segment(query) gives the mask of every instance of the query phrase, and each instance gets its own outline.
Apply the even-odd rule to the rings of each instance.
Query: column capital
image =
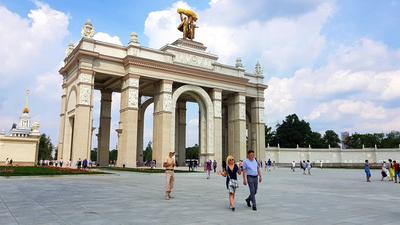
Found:
[[[78,70],[78,74],[83,74],[94,75],[95,73],[93,70],[80,67]]]
[[[221,100],[222,98],[222,89],[213,89],[211,95],[212,99],[215,100]]]
[[[139,79],[140,77],[140,75],[131,73],[127,73],[123,78],[124,81],[130,78],[132,78]]]
[[[138,89],[139,87],[139,79],[140,77],[135,75],[127,74],[129,75],[125,75],[122,80],[123,80],[122,85],[122,91],[128,88],[134,88]]]

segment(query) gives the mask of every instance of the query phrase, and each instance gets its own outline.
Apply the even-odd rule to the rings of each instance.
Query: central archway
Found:
[[[209,159],[214,160],[215,156],[214,147],[214,109],[212,101],[210,97],[206,91],[199,86],[189,85],[183,85],[174,91],[172,97],[172,109],[171,132],[171,140],[175,140],[175,128],[176,122],[175,118],[177,102],[180,96],[183,94],[187,95],[194,99],[199,105],[200,113],[200,121],[199,125],[200,129],[200,137],[199,141],[200,147],[200,162],[204,162],[204,161]],[[175,141],[171,141],[171,149],[176,149]]]

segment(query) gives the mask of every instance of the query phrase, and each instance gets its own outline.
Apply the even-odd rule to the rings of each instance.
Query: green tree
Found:
[[[53,145],[51,142],[51,141],[50,137],[43,133],[40,137],[39,148],[38,156],[38,160],[42,160],[40,159],[46,160],[50,160],[52,159],[52,155],[51,154],[53,150]]]
[[[311,133],[306,135],[305,140],[305,144],[306,146],[310,145],[313,148],[325,148],[328,146],[325,146],[324,142],[323,142],[321,134],[317,132],[311,132]]]
[[[149,161],[153,160],[152,159],[152,143],[153,142],[149,141],[146,148],[143,153],[143,160],[144,162]]]
[[[113,150],[109,152],[109,160],[112,161],[116,161],[117,159],[118,154],[118,150],[114,149]]]
[[[186,159],[199,159],[199,155],[200,151],[199,152],[199,147],[196,143],[195,145],[191,147],[187,147],[186,150]]]
[[[265,125],[265,144],[267,147],[269,143],[271,146],[275,146],[277,145],[276,134],[273,130],[272,132],[272,127],[267,127],[269,126]]]
[[[92,162],[97,162],[97,148],[95,148],[91,150],[90,159]]]
[[[383,141],[385,135],[383,133],[367,134],[362,134],[354,133],[345,140],[345,144],[351,148],[362,148],[364,144],[365,149],[366,148],[370,148],[375,147],[376,144],[378,148],[382,146],[382,139]]]
[[[398,131],[391,131],[390,133],[386,134],[386,136],[382,139],[381,148],[399,148],[400,142],[400,132]]]
[[[332,130],[327,130],[324,135],[322,139],[324,143],[324,144],[327,148],[329,145],[333,148],[338,148],[339,146],[340,140],[338,134],[336,133]]]
[[[316,135],[312,133],[311,127],[310,127],[309,123],[303,120],[299,120],[298,116],[296,114],[292,114],[287,116],[285,120],[281,124],[277,124],[276,134],[276,138],[281,147],[293,148],[297,146],[297,144],[302,147],[308,147],[308,144],[306,144],[306,138],[310,144],[314,139]]]

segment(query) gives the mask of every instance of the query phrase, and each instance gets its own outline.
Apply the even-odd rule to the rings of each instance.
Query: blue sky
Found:
[[[266,92],[265,119],[269,126],[274,126],[290,113],[296,113],[311,123],[313,129],[320,132],[327,130],[358,132],[387,132],[391,130],[400,130],[400,58],[400,1],[376,1],[370,0],[338,1],[306,0],[302,1],[286,0],[263,0],[244,1],[240,0],[184,1],[132,1],[128,0],[100,1],[57,0],[40,1],[0,0],[0,41],[3,45],[0,52],[0,130],[8,131],[12,123],[17,121],[24,104],[24,95],[26,88],[31,90],[30,102],[31,116],[41,123],[41,131],[50,135],[55,144],[58,138],[61,76],[57,72],[61,65],[67,44],[79,41],[81,28],[86,19],[90,19],[98,33],[97,39],[126,44],[132,31],[138,33],[141,45],[158,48],[177,39],[181,35],[176,29],[177,20],[176,7],[193,8],[200,16],[198,33],[196,40],[204,43],[210,52],[217,54],[221,63],[232,64],[237,57],[241,57],[247,70],[252,71],[257,60],[264,66],[265,81],[270,87]],[[198,108],[194,103],[188,106],[188,146],[197,143],[197,128]],[[151,139],[152,120],[150,108],[146,114],[145,143]],[[113,130],[118,125],[118,95],[113,96]],[[95,96],[94,120],[96,127],[98,118],[98,92]],[[114,133],[111,140],[114,147],[116,138]]]

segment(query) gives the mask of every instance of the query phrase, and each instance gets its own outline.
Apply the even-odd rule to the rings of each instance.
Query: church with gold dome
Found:
[[[0,135],[0,164],[4,164],[8,160],[12,159],[13,163],[17,165],[35,165],[37,161],[38,150],[40,137],[39,124],[38,122],[31,122],[31,118],[29,114],[30,111],[28,105],[28,93],[27,91],[26,103],[19,118],[19,122],[13,124],[9,132]]]

